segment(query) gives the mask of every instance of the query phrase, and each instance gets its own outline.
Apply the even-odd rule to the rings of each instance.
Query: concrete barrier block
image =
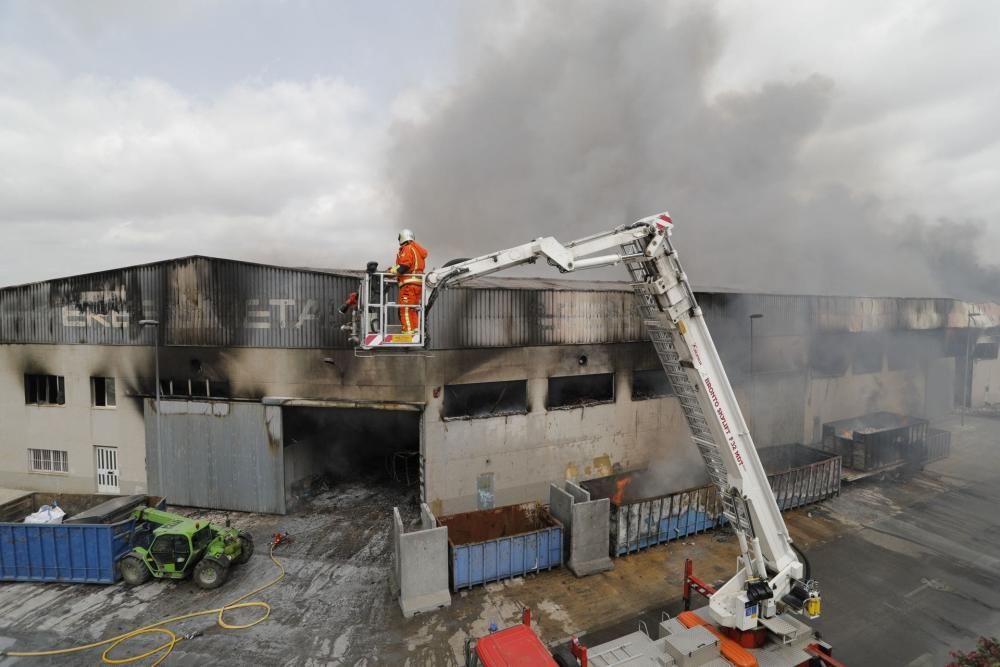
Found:
[[[570,530],[570,553],[567,565],[574,574],[581,577],[610,570],[614,567],[609,555],[610,539],[609,533],[610,511],[610,499],[604,499],[575,503],[572,508],[572,522]]]
[[[609,555],[610,500],[606,499],[591,501],[589,492],[570,481],[565,481],[564,489],[554,484],[550,486],[550,513],[563,524],[566,531],[566,565],[576,576],[581,577],[613,569],[613,563]]]
[[[567,530],[571,527],[572,521],[572,509],[574,501],[574,497],[554,484],[550,484],[549,511]]]
[[[394,573],[397,579],[400,607],[405,617],[451,605],[451,598],[448,585],[448,527],[428,528],[406,533],[398,509],[394,507]],[[425,503],[421,508],[422,527],[437,523]]]
[[[567,480],[565,483],[565,491],[573,496],[575,502],[579,502],[580,503],[590,501],[591,497],[589,491],[572,481]]]

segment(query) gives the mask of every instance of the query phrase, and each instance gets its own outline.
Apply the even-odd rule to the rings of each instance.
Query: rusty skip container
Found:
[[[612,556],[621,556],[658,544],[711,530],[726,522],[717,488],[712,484],[674,492],[665,492],[654,474],[646,469],[581,482],[581,486],[588,490],[593,498],[611,498],[610,527],[610,551]],[[758,451],[780,508],[785,511],[838,495],[841,482],[841,457],[796,444],[764,448]]]
[[[839,455],[843,460],[843,465],[854,470],[868,472],[897,466],[905,463],[921,464],[927,461],[927,438],[928,420],[885,412],[876,412],[856,417],[823,424],[823,436],[821,447],[824,451]]]
[[[451,587],[454,592],[481,584],[515,577],[561,566],[563,561],[563,527],[540,503],[526,503],[439,517],[437,521],[439,526],[447,526],[451,566]]]

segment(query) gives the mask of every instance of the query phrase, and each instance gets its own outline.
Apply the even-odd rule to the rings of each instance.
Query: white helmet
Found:
[[[399,232],[398,239],[399,245],[409,241],[413,241],[415,239],[414,234],[411,229],[404,229]]]

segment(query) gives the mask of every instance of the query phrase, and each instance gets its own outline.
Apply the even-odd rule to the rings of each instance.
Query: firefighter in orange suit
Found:
[[[399,247],[394,266],[390,268],[389,272],[398,276],[399,288],[399,302],[401,306],[398,310],[403,334],[416,334],[419,330],[420,305],[422,296],[423,275],[425,270],[425,262],[429,252],[415,240],[413,232],[408,229],[403,229],[398,236]],[[418,307],[407,307],[407,303]]]

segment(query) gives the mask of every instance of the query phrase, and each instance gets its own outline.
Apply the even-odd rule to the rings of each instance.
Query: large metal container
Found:
[[[927,460],[926,444],[928,424],[927,420],[885,412],[877,412],[853,418],[823,424],[823,437],[821,448],[825,451],[841,456],[844,466],[859,471],[868,472],[897,466],[905,463],[921,464]]]
[[[609,498],[611,502],[610,525],[610,551],[612,556],[619,556],[638,551],[651,546],[710,530],[725,523],[717,488],[709,485],[678,491],[668,491],[654,473],[648,470],[641,470],[584,481],[580,484],[590,492],[592,498]],[[841,458],[818,450],[794,444],[760,449],[759,453],[780,508],[786,510],[823,500],[839,493],[841,480]]]
[[[109,495],[59,495],[32,493],[0,505],[0,581],[65,582],[113,584],[120,578],[116,565],[118,559],[131,549],[130,536],[135,523],[131,518],[108,523],[25,524],[20,522],[28,514],[56,500],[69,516],[95,506],[108,500]],[[150,497],[147,503],[162,508],[166,505],[162,498]]]
[[[561,566],[563,559],[563,532],[561,523],[550,515],[547,509],[538,503],[528,503],[439,517],[437,523],[448,528],[448,539],[451,558],[451,589],[455,591],[492,581],[502,580]]]

